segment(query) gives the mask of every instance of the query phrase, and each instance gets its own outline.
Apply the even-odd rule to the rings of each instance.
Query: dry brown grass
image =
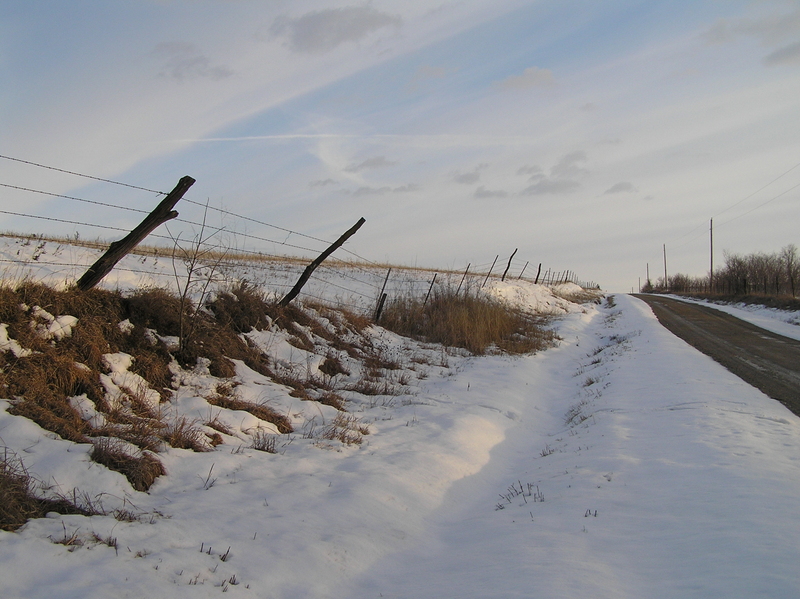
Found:
[[[138,456],[131,455],[123,443],[116,439],[110,438],[102,438],[95,441],[90,456],[92,460],[124,475],[136,491],[146,492],[159,476],[167,474],[159,459],[148,452]]]
[[[213,312],[216,319],[222,326],[232,329],[240,333],[247,333],[253,329],[262,330],[271,324],[267,315],[269,307],[264,295],[257,287],[246,280],[242,280],[220,292],[210,301],[206,305]]]
[[[187,449],[199,452],[208,451],[207,437],[196,421],[187,419],[186,417],[179,417],[170,422],[164,429],[162,438],[171,446],[175,448]]]
[[[369,434],[369,430],[368,426],[362,423],[356,416],[340,412],[330,424],[324,427],[319,437],[326,440],[337,440],[346,445],[361,445],[363,441],[363,436]]]
[[[35,492],[40,483],[30,475],[16,455],[3,448],[0,452],[0,530],[11,531],[16,530],[24,524],[28,519],[43,517],[49,512],[57,512],[63,514],[72,514],[93,515],[94,511],[77,505],[66,498],[47,499],[38,497]]]
[[[236,397],[229,386],[221,385],[217,387],[217,393],[209,397],[206,397],[206,401],[212,405],[225,409],[245,411],[260,419],[275,425],[279,432],[284,433],[288,433],[293,431],[290,420],[285,416],[266,405],[248,402]]]
[[[515,354],[532,352],[551,346],[556,338],[553,333],[541,327],[541,318],[513,308],[481,293],[457,294],[454,289],[446,288],[435,292],[426,303],[417,298],[409,297],[400,298],[392,302],[385,308],[381,321],[382,326],[399,334],[452,347],[464,348],[474,354],[483,354],[496,349]]]

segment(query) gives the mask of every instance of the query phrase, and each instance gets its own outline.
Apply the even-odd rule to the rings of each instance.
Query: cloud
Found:
[[[387,193],[391,192],[391,188],[387,186],[382,187],[378,188],[365,186],[362,186],[353,192],[353,197],[359,197],[371,195],[383,195]]]
[[[193,44],[181,42],[165,42],[156,46],[154,53],[165,60],[165,65],[158,75],[171,78],[181,82],[191,80],[205,78],[217,81],[234,75],[234,70],[221,65],[213,65],[210,58],[200,53]]]
[[[517,171],[516,175],[522,175],[543,176],[543,171],[541,167],[537,165],[527,165],[520,167]]]
[[[588,159],[586,153],[582,151],[577,151],[566,155],[551,169],[551,177],[558,178],[579,178],[588,175],[589,171],[580,166],[580,163],[584,162]]]
[[[555,180],[546,178],[528,187],[521,192],[524,195],[533,195],[560,194],[572,192],[580,188],[580,182],[569,180]]]
[[[398,163],[387,161],[384,156],[378,156],[376,157],[370,158],[360,163],[348,165],[344,170],[347,172],[356,173],[365,170],[386,167],[394,165]]]
[[[444,67],[439,67],[428,65],[421,65],[414,74],[413,81],[417,81],[433,79],[443,79],[447,74],[447,69]]]
[[[523,90],[535,87],[549,87],[554,85],[555,81],[552,72],[548,69],[539,68],[534,66],[525,69],[522,75],[511,76],[500,82],[500,86],[505,89]]]
[[[782,65],[800,65],[800,42],[798,42],[793,44],[780,48],[771,53],[764,58],[764,63],[769,66]]]
[[[581,165],[588,159],[586,153],[582,151],[575,151],[564,156],[551,168],[549,176],[534,171],[529,180],[536,182],[523,190],[522,195],[528,195],[562,194],[573,192],[581,188],[581,182],[590,172]]]
[[[402,193],[418,191],[420,188],[420,186],[415,184],[408,184],[403,186],[397,187],[392,190],[395,193]]]
[[[381,12],[369,6],[357,6],[313,11],[296,18],[281,16],[274,21],[270,29],[272,36],[284,37],[290,50],[300,53],[323,53],[329,51],[346,42],[358,42],[377,30],[389,26],[399,27],[403,24],[400,17]]]
[[[457,172],[453,175],[453,180],[458,183],[465,184],[472,184],[477,183],[480,179],[480,171],[488,167],[489,163],[482,163],[465,173]]]
[[[638,190],[632,183],[628,182],[619,182],[614,185],[603,193],[606,194],[627,193],[630,192],[638,192]]]
[[[752,36],[758,38],[765,47],[776,48],[762,60],[768,66],[795,64],[800,64],[800,41],[796,41],[800,33],[800,9],[796,9],[788,13],[767,15],[759,18],[720,19],[711,26],[702,36],[707,43],[718,44],[733,42],[740,37]]]
[[[476,171],[472,171],[465,173],[458,173],[454,175],[453,180],[458,183],[465,184],[473,184],[480,180],[480,173]]]
[[[406,193],[415,191],[419,189],[419,186],[414,184],[408,184],[403,186],[392,188],[388,186],[378,187],[380,188],[365,186],[363,186],[351,193],[355,197],[360,197],[374,195],[384,195],[390,193]]]
[[[433,66],[425,64],[419,66],[409,82],[407,89],[408,92],[413,93],[417,92],[423,83],[445,78],[449,72],[447,68],[440,66]]]
[[[498,198],[503,198],[508,197],[508,193],[502,190],[487,190],[484,186],[480,186],[475,192],[474,197],[481,199]]]
[[[310,187],[321,187],[333,184],[337,184],[338,182],[330,178],[323,180],[319,180],[308,183]]]

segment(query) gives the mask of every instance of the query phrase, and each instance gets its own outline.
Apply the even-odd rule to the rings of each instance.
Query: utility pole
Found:
[[[664,281],[665,289],[668,288],[667,262],[666,249],[666,247],[664,243],[663,245],[664,267]]]
[[[713,217],[710,221],[710,264],[709,287],[709,293],[713,293]]]

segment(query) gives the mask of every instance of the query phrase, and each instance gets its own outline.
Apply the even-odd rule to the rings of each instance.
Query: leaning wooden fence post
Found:
[[[391,272],[391,268],[389,268],[379,295],[379,298],[374,315],[373,321],[377,324],[384,305],[386,299],[386,295],[385,290]]]
[[[529,261],[526,261],[526,262],[518,277],[518,280],[521,279],[529,263]]]
[[[313,272],[323,261],[346,241],[350,237],[365,223],[365,219],[361,217],[358,222],[341,236],[337,241],[332,244],[313,261],[306,268],[303,272],[293,288],[280,300],[279,305],[284,307],[295,298],[300,292],[302,288],[308,280]]]
[[[492,264],[481,287],[482,288],[485,286],[488,281],[489,276],[490,276],[493,269],[499,256],[500,255],[497,255]]]
[[[423,308],[425,307],[432,291],[436,278],[436,277],[438,273],[434,273],[434,276],[431,282],[430,286],[423,303]]]
[[[468,263],[468,265],[463,276],[459,285],[456,292],[456,296],[458,295],[466,277],[468,272],[471,265],[471,263]]]
[[[81,291],[89,290],[99,283],[114,267],[119,261],[129,253],[150,233],[161,224],[177,217],[179,213],[172,209],[196,180],[191,177],[183,176],[176,186],[142,222],[125,237],[118,241],[111,243],[108,249],[86,272],[76,283],[76,287]]]
[[[539,263],[537,274],[535,278],[534,284],[538,284],[539,278],[541,271],[542,267],[542,263]],[[543,283],[544,285],[544,280]]]
[[[385,302],[387,295],[386,293],[382,293],[374,316],[374,320],[375,324],[378,324]]]
[[[516,248],[510,257],[506,268],[501,278],[501,281],[504,281],[512,262],[514,256],[517,252],[519,248]]]

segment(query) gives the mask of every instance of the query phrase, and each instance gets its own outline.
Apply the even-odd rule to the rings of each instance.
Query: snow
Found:
[[[374,340],[393,352],[426,352],[442,357],[442,366],[427,365],[427,377],[413,377],[406,395],[365,400],[353,397],[350,409],[370,430],[361,445],[346,445],[305,434],[310,428],[328,426],[337,413],[333,408],[288,397],[285,388],[236,363],[242,399],[265,401],[291,418],[297,433],[277,436],[277,454],[250,449],[243,432],[262,423],[247,412],[221,412],[232,432],[214,451],[201,453],[171,448],[160,455],[167,471],[147,493],[134,492],[124,477],[88,460],[89,446],[68,442],[7,411],[8,402],[0,399],[0,443],[19,455],[30,472],[52,489],[98,496],[107,510],[122,509],[141,515],[139,522],[119,522],[111,516],[60,516],[32,520],[17,532],[0,532],[0,576],[3,598],[211,597],[223,592],[242,597],[296,598],[453,597],[738,598],[800,596],[800,512],[800,419],[661,327],[645,303],[623,294],[601,305],[562,304],[547,290],[520,281],[491,287],[499,298],[560,313],[554,325],[562,340],[556,348],[523,357],[445,355],[373,327]],[[172,409],[189,419],[210,419],[204,398],[218,382],[200,367],[184,373]],[[282,335],[267,332],[252,334],[254,341],[277,352],[285,363],[316,368],[315,356],[288,345]],[[106,355],[111,377],[132,375],[124,355]],[[13,351],[13,343],[0,325],[0,348]],[[55,543],[74,536],[84,544],[71,546]],[[83,403],[87,419],[94,415],[93,406]],[[97,540],[116,539],[116,549]]]

